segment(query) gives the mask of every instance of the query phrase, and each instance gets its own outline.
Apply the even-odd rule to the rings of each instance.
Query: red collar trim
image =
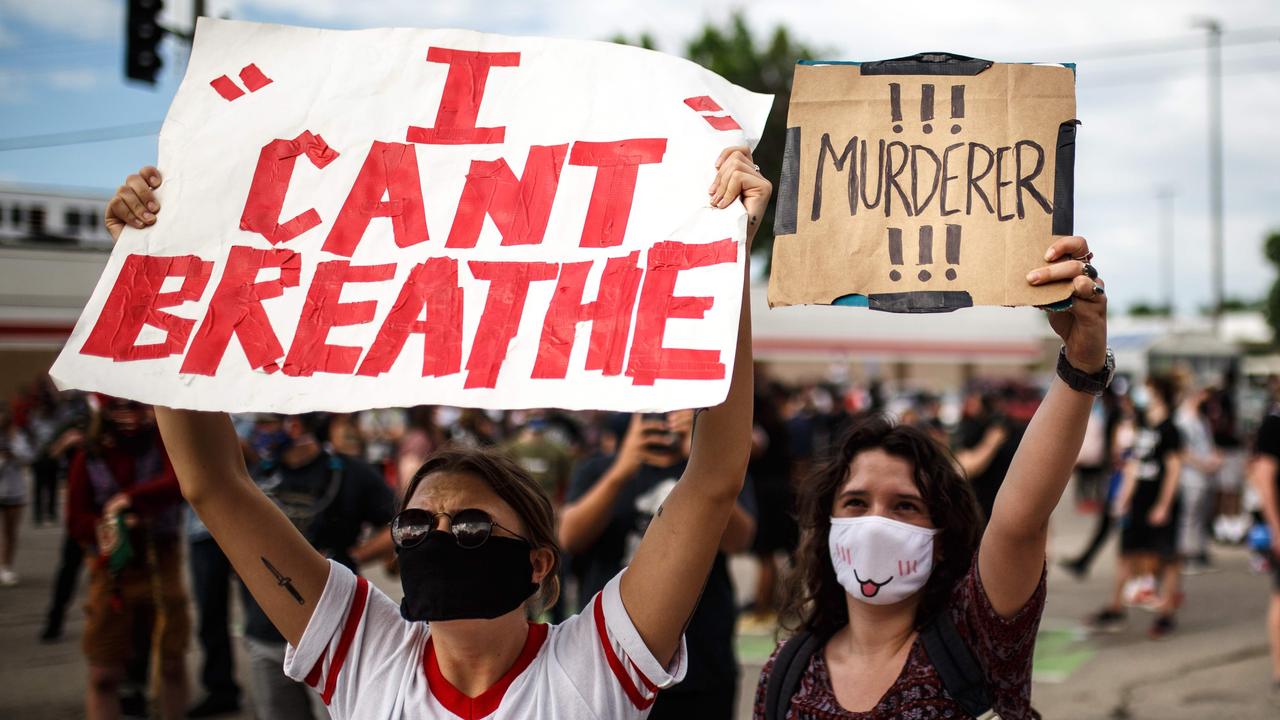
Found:
[[[447,680],[440,670],[435,652],[432,638],[428,636],[424,660],[424,668],[429,689],[434,697],[449,711],[463,720],[479,720],[493,713],[498,707],[506,691],[513,681],[525,671],[539,652],[548,634],[548,625],[530,623],[526,642],[514,663],[495,684],[476,697],[469,697]]]

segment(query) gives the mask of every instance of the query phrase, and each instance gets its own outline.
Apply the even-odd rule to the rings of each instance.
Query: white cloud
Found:
[[[831,59],[870,59],[940,49],[1005,60],[1071,60],[1109,44],[1122,45],[1183,37],[1197,43],[1193,19],[1216,15],[1227,31],[1280,26],[1280,11],[1270,0],[1240,0],[1228,4],[1209,0],[1081,0],[1065,5],[1009,0],[960,3],[949,0],[919,0],[909,3],[749,0],[651,0],[644,5],[594,0],[512,0],[354,3],[341,0],[237,0],[236,17],[268,16],[333,27],[405,26],[460,27],[491,32],[595,39],[651,32],[663,50],[677,53],[706,22],[722,25],[739,8],[759,36],[782,24],[794,38],[817,48]],[[1082,120],[1077,168],[1076,229],[1091,236],[1117,308],[1139,299],[1156,300],[1160,290],[1155,277],[1167,245],[1159,235],[1155,188],[1166,184],[1176,190],[1176,269],[1182,310],[1190,311],[1207,302],[1209,236],[1204,54],[1196,51],[1115,59],[1084,59],[1079,62],[1079,114]],[[1228,46],[1225,51],[1227,72],[1253,61],[1251,54],[1269,57],[1275,72],[1225,77],[1227,283],[1228,293],[1255,297],[1264,293],[1274,271],[1261,257],[1261,237],[1267,227],[1280,225],[1280,206],[1274,194],[1274,168],[1280,164],[1280,147],[1274,143],[1274,118],[1280,115],[1280,56],[1273,46]]]
[[[1117,307],[1159,293],[1152,268],[1159,267],[1162,249],[1154,193],[1158,185],[1171,185],[1177,194],[1177,270],[1185,311],[1203,304],[1208,296],[1208,203],[1204,54],[1184,52],[1119,59],[1087,59],[1084,50],[1180,37],[1196,39],[1193,17],[1215,14],[1228,31],[1280,26],[1280,8],[1271,0],[1129,0],[1079,0],[1063,6],[1023,0],[919,0],[895,4],[865,0],[651,0],[644,4],[592,0],[208,0],[210,14],[332,27],[414,26],[419,27],[460,27],[489,32],[596,39],[650,32],[663,50],[677,54],[706,22],[723,26],[735,10],[742,10],[759,38],[778,25],[832,59],[873,59],[941,49],[1006,60],[1079,60],[1078,100],[1081,129],[1077,170],[1077,230],[1092,237]],[[1230,293],[1257,296],[1264,292],[1274,271],[1259,252],[1263,231],[1280,224],[1280,202],[1275,194],[1274,169],[1280,165],[1280,146],[1273,142],[1276,117],[1280,116],[1280,51],[1273,45],[1227,46],[1225,83],[1227,282]],[[0,14],[80,39],[117,39],[122,36],[124,3],[118,0],[59,0],[57,13],[29,0],[0,0]],[[27,102],[37,90],[24,75],[0,67],[0,102]],[[74,68],[58,78],[46,76],[47,88],[82,89],[89,78]],[[173,25],[185,25],[191,0],[169,0],[165,15]],[[0,24],[0,47],[10,40]],[[1244,74],[1252,66],[1272,69]]]
[[[0,23],[0,49],[7,49],[16,46],[18,43],[18,37],[11,29],[7,28],[4,24]]]
[[[69,90],[76,91],[90,89],[100,82],[97,72],[90,68],[75,68],[50,71],[44,77],[50,87],[60,90]]]
[[[24,0],[0,0],[0,15],[19,18],[24,22],[53,32],[66,34],[76,38],[91,40],[113,39],[122,36],[124,25],[124,3],[111,0],[58,0],[56,9],[49,3]]]

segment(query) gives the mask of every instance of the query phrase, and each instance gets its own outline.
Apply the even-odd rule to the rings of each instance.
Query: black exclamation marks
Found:
[[[896,133],[901,133],[903,129],[901,124],[902,119],[901,104],[901,87],[899,83],[890,83],[890,100],[892,120],[895,124],[892,129]]]
[[[932,122],[935,118],[935,102],[936,88],[934,84],[925,83],[921,87],[920,114],[922,133],[931,134],[933,130]],[[903,133],[901,102],[901,85],[897,83],[889,83],[892,127],[894,133]],[[965,85],[955,85],[950,87],[951,93],[951,118],[956,121],[965,117]],[[959,134],[962,128],[959,124],[952,124],[950,130],[951,134]]]
[[[888,251],[891,267],[889,274],[890,280],[896,282],[902,279],[902,275],[898,267],[904,266],[903,251],[902,228],[889,227],[888,232]],[[934,238],[933,226],[925,225],[918,228],[917,266],[930,266],[934,264],[933,254]],[[957,224],[946,224],[945,261],[949,266],[958,266],[960,262],[961,238],[961,226]],[[921,267],[917,275],[918,281],[929,282],[933,276],[928,267]],[[945,278],[951,282],[957,279],[957,271],[955,267],[948,267],[945,272]]]
[[[953,120],[963,119],[965,112],[965,85],[956,85],[951,87],[951,116]],[[960,124],[953,124],[950,130],[952,134],[958,134],[961,130]]]
[[[929,121],[933,120],[934,116],[934,96],[935,86],[932,84],[923,84],[921,94],[921,108],[920,113],[923,124],[922,131],[926,134],[930,134],[933,128]]]
[[[900,228],[894,228],[890,227],[888,230],[888,247],[891,264],[897,266],[903,265],[902,241],[902,232]],[[901,279],[901,273],[895,268],[890,271],[889,276],[892,281],[896,282]]]
[[[946,224],[946,260],[949,265],[958,265],[960,261],[961,229],[961,225],[955,224]],[[948,280],[955,280],[957,276],[956,268],[950,267],[946,270],[945,275]]]
[[[919,227],[919,244],[918,265],[932,265],[933,227],[927,225]],[[931,278],[931,273],[926,269],[922,268],[918,274],[918,279],[923,282],[928,282]]]

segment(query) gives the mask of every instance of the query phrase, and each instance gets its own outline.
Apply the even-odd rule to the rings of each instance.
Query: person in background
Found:
[[[1000,398],[993,392],[971,391],[965,398],[962,417],[955,437],[955,455],[965,475],[973,485],[984,518],[990,518],[999,489],[1007,473],[1021,438],[1021,429],[1011,422],[1002,411]]]
[[[330,452],[325,448],[328,435],[327,417],[319,413],[294,416],[260,416],[253,443],[260,461],[253,475],[256,483],[280,508],[313,547],[328,558],[355,572],[360,564],[391,556],[393,549],[388,526],[394,513],[395,496],[380,475],[359,458]],[[242,584],[245,613],[244,641],[249,655],[251,694],[257,717],[275,720],[304,720],[326,716],[316,697],[305,685],[288,678],[282,670],[287,643],[255,600],[249,587]]]
[[[84,447],[75,453],[68,471],[67,521],[69,534],[83,546],[90,560],[90,581],[83,646],[89,669],[86,697],[86,716],[92,720],[120,717],[122,688],[131,662],[143,660],[142,653],[158,657],[161,717],[174,720],[185,714],[187,698],[186,649],[190,631],[187,594],[182,569],[179,518],[182,499],[176,477],[157,429],[151,408],[129,400],[99,396],[99,410],[91,420]],[[150,628],[150,639],[140,650],[136,638]]]
[[[808,388],[793,388],[789,393],[783,409],[784,420],[788,435],[788,443],[791,450],[792,460],[791,475],[792,479],[806,476],[813,460],[815,449],[815,413]]]
[[[1138,585],[1132,597],[1133,603],[1151,606],[1158,614],[1149,631],[1151,639],[1162,639],[1175,629],[1175,612],[1181,600],[1180,565],[1177,546],[1177,532],[1179,511],[1178,486],[1183,460],[1184,441],[1173,419],[1173,413],[1177,405],[1177,391],[1172,379],[1161,376],[1150,376],[1145,387],[1146,403],[1138,402],[1141,422],[1135,438],[1132,457],[1126,468],[1124,480],[1116,500],[1117,514],[1122,517],[1121,556],[1110,604],[1089,618],[1086,623],[1094,630],[1117,633],[1125,623],[1124,604],[1127,584],[1133,579]],[[1157,593],[1154,577],[1157,572],[1163,576]]]
[[[539,415],[530,418],[503,450],[537,482],[552,501],[553,507],[559,511],[567,491],[573,462],[571,455],[565,447],[551,438],[549,433],[551,427],[546,417]]]
[[[1106,437],[1107,475],[1105,500],[1099,512],[1093,533],[1083,552],[1075,558],[1064,558],[1059,564],[1079,580],[1084,579],[1088,574],[1093,561],[1105,543],[1116,524],[1116,499],[1124,477],[1124,469],[1131,451],[1135,434],[1135,417],[1131,399],[1128,394],[1117,390],[1122,384],[1122,378],[1116,381],[1101,398],[1105,422],[1104,432]]]
[[[586,461],[576,469],[561,518],[559,537],[563,550],[574,556],[582,568],[580,598],[590,598],[602,590],[611,578],[630,565],[648,528],[688,467],[693,411],[679,411],[662,417],[633,415],[616,454]],[[688,654],[688,673],[683,681],[659,694],[650,715],[651,720],[694,718],[732,720],[739,673],[733,643],[737,612],[735,596],[727,565],[727,555],[748,551],[755,531],[754,493],[748,481],[738,496],[723,534],[703,592],[685,631]]]
[[[64,521],[59,561],[50,602],[45,621],[39,636],[40,642],[49,643],[62,639],[66,610],[74,595],[83,564],[84,550],[76,539],[70,534],[68,527]],[[59,477],[65,477],[71,459],[84,443],[84,430],[88,422],[88,410],[77,397],[76,401],[65,403],[58,413],[68,418],[70,424],[56,442],[46,450],[56,461],[56,471]]]
[[[64,473],[68,452],[83,439],[81,420],[73,402],[59,403],[57,392],[46,379],[34,383],[34,398],[28,417],[27,427],[35,454],[31,467],[34,483],[33,521],[38,528],[48,522],[56,523],[58,519],[57,502],[59,480]]]
[[[329,414],[327,421],[328,435],[327,441],[330,449],[334,453],[355,458],[365,458],[365,444],[364,439],[353,415],[344,413]]]
[[[241,689],[235,677],[234,656],[229,626],[233,578],[235,574],[228,560],[197,515],[188,507],[186,525],[191,574],[198,613],[198,636],[203,654],[200,678],[205,691],[205,697],[188,711],[188,718],[203,718],[239,712],[241,708]],[[268,453],[283,434],[278,417],[269,414],[247,414],[236,418],[237,434],[247,463],[256,464],[264,459],[260,453]]]
[[[1100,502],[1107,493],[1106,483],[1110,474],[1111,464],[1108,452],[1106,401],[1104,396],[1104,402],[1095,402],[1091,412],[1080,454],[1077,459],[1075,471],[1075,495],[1077,511],[1088,514],[1102,510],[1102,514],[1106,515],[1106,509],[1102,507]]]
[[[417,406],[408,410],[407,428],[399,442],[397,458],[399,488],[402,493],[416,472],[429,457],[445,445],[446,440],[445,435],[436,421],[436,406]]]
[[[1217,494],[1212,533],[1218,541],[1227,544],[1238,544],[1243,542],[1252,522],[1251,514],[1244,511],[1242,499],[1248,453],[1242,439],[1234,391],[1238,381],[1236,372],[1233,367],[1224,376],[1222,386],[1210,389],[1204,405],[1204,414],[1211,429],[1214,443],[1222,454],[1222,464],[1213,478]]]
[[[776,389],[761,364],[757,364],[753,418],[753,445],[748,474],[754,487],[757,513],[756,531],[751,550],[759,568],[750,616],[746,619],[753,628],[772,629],[776,624],[780,581],[777,556],[781,552],[789,557],[795,550],[799,532],[794,519],[794,501],[792,483],[792,458],[789,433],[781,414]]]
[[[1178,533],[1178,549],[1183,561],[1183,573],[1191,575],[1200,574],[1211,569],[1208,551],[1209,525],[1213,508],[1213,477],[1222,467],[1223,457],[1215,444],[1202,410],[1209,395],[1204,389],[1189,389],[1177,410],[1175,422],[1185,442],[1184,460],[1179,481],[1180,509]]]
[[[551,436],[553,429],[545,415],[536,415],[529,418],[513,439],[503,448],[503,452],[530,475],[551,501],[553,509],[559,516],[567,491],[574,461],[567,448]],[[567,615],[567,593],[562,592],[557,602],[548,609],[550,623],[562,622]],[[561,588],[565,587],[567,578],[565,574],[570,559],[566,556],[561,561]]]
[[[1280,693],[1280,405],[1273,401],[1257,432],[1254,447],[1255,456],[1249,468],[1249,480],[1260,501],[1261,511],[1270,539],[1270,565],[1273,580],[1266,621],[1266,628],[1271,651],[1273,692]]]
[[[462,446],[472,448],[488,448],[496,446],[501,441],[501,427],[490,415],[488,411],[475,408],[468,408],[462,410],[458,419],[450,429],[450,441]]]
[[[229,625],[233,572],[227,559],[195,513],[187,512],[187,536],[191,576],[198,615],[198,635],[203,655],[200,677],[206,696],[187,711],[188,718],[202,718],[240,712],[241,689],[235,678],[234,662]]]
[[[405,436],[408,412],[401,408],[383,408],[358,412],[356,416],[356,426],[365,446],[364,459],[382,474],[393,487],[399,488],[399,469],[396,456],[396,449]]]
[[[36,457],[26,432],[14,422],[12,412],[7,404],[0,403],[0,586],[9,587],[17,585],[19,578],[13,567],[18,541],[18,530],[23,509],[28,501],[29,473],[31,463]]]

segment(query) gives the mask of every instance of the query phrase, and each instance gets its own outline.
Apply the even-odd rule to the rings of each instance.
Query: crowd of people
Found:
[[[0,486],[4,528],[0,585],[17,584],[13,563],[21,510],[29,504],[36,527],[63,521],[66,535],[42,639],[59,640],[84,561],[90,565],[84,651],[91,669],[90,700],[142,712],[151,657],[160,664],[160,702],[171,716],[205,717],[238,710],[246,699],[237,681],[229,620],[235,596],[243,603],[243,633],[252,701],[259,717],[323,717],[322,706],[306,687],[281,673],[286,644],[247,591],[236,592],[232,566],[197,517],[184,506],[148,407],[115,398],[56,390],[45,377],[0,410],[4,447]],[[233,416],[246,460],[257,480],[319,551],[353,570],[372,562],[396,569],[389,527],[399,498],[427,458],[447,447],[492,448],[513,459],[554,500],[563,557],[560,599],[545,612],[555,622],[578,610],[631,560],[648,525],[688,463],[692,412],[639,416],[605,412],[495,411],[425,406],[338,414]],[[797,548],[795,480],[815,470],[860,412],[886,410],[950,447],[987,518],[1036,404],[1036,390],[1015,384],[976,387],[955,399],[915,392],[887,396],[879,386],[789,385],[772,379],[757,366],[751,463],[702,597],[686,632],[690,666],[683,682],[660,695],[653,717],[732,717],[739,679],[733,641],[736,626],[770,631],[779,624],[780,586]],[[1196,385],[1186,376],[1154,376],[1138,387],[1117,382],[1094,407],[1076,468],[1076,508],[1097,517],[1095,532],[1081,554],[1058,561],[1073,575],[1084,577],[1114,528],[1121,529],[1120,558],[1113,596],[1087,623],[1098,631],[1119,632],[1129,606],[1154,610],[1151,637],[1168,635],[1183,599],[1179,575],[1214,571],[1210,540],[1239,545],[1260,516],[1242,503],[1248,451],[1230,393]],[[201,643],[203,698],[188,707],[184,654],[192,628],[187,597],[195,608],[194,637]],[[741,608],[726,563],[732,554],[751,554],[759,565],[758,582]],[[1267,422],[1257,450],[1280,458],[1280,423]]]
[[[27,467],[44,466],[42,521],[64,476],[67,542],[44,638],[57,639],[82,561],[90,573],[82,646],[88,668],[86,714],[109,719],[141,702],[150,678],[158,678],[154,702],[164,718],[213,716],[241,710],[244,676],[256,717],[734,717],[739,678],[733,643],[739,609],[726,558],[749,551],[760,567],[747,621],[788,630],[761,672],[752,709],[754,718],[984,716],[1038,718],[1030,703],[1032,652],[1045,601],[1048,522],[1076,468],[1081,470],[1079,501],[1096,503],[1102,484],[1122,532],[1116,597],[1092,622],[1117,625],[1131,583],[1158,609],[1153,638],[1173,632],[1183,558],[1207,564],[1208,478],[1228,467],[1208,421],[1233,411],[1160,376],[1128,393],[1113,385],[1116,361],[1106,346],[1106,293],[1083,237],[1056,239],[1027,283],[1071,282],[1074,303],[1047,319],[1064,344],[1049,388],[973,388],[950,414],[940,398],[825,386],[789,388],[752,364],[750,304],[743,302],[727,398],[709,410],[633,415],[424,407],[294,415],[198,413],[99,395],[57,394],[44,380],[4,419],[4,583],[18,582],[11,568]],[[724,150],[709,195],[717,208],[742,200],[751,239],[772,190],[744,147]],[[146,168],[126,180],[107,210],[109,230],[155,222],[160,172]],[[239,579],[247,673],[237,674],[229,629],[234,577]],[[192,706],[184,661],[194,625],[202,650],[201,699]],[[359,574],[373,562],[400,576],[400,605]],[[1280,540],[1280,511],[1263,512]],[[1101,395],[1101,425],[1085,443]],[[1258,441],[1263,454],[1280,442]]]

